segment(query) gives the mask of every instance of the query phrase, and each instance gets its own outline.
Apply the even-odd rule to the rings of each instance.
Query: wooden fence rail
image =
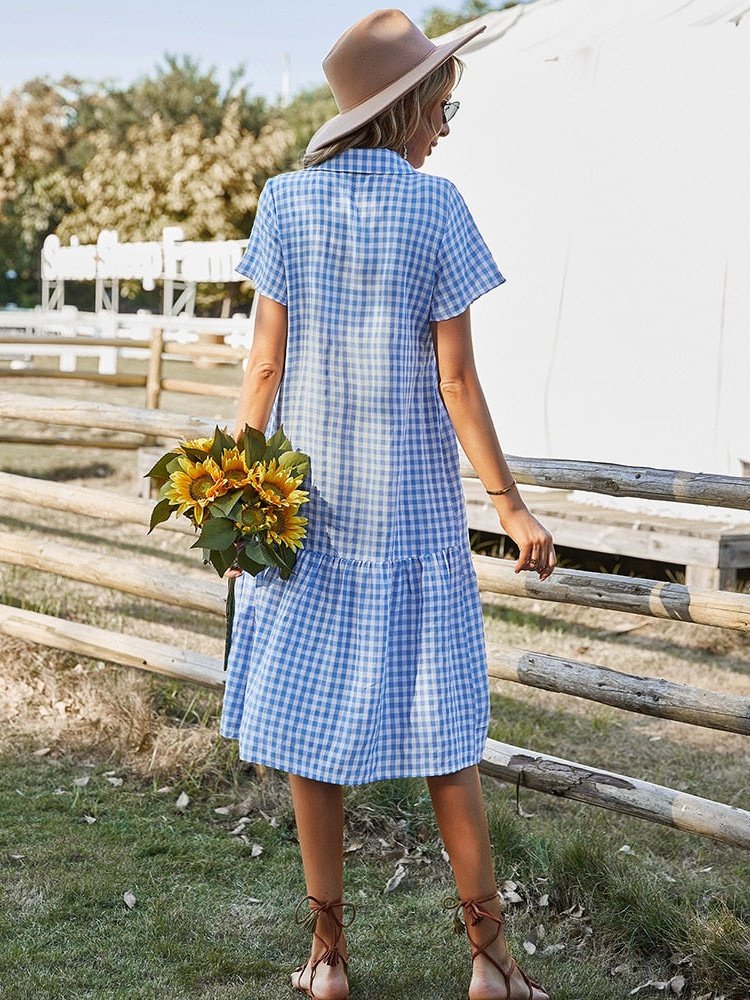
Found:
[[[750,698],[715,692],[654,678],[631,675],[602,666],[500,645],[494,647],[489,658],[489,674],[494,677],[582,698],[633,712],[750,735]],[[206,579],[173,573],[109,555],[99,555],[92,560],[90,551],[51,541],[41,542],[16,533],[0,531],[0,562],[50,573],[80,582],[105,587],[169,605],[221,616],[225,613],[225,584],[217,579]]]
[[[613,465],[604,466],[600,463],[506,456],[513,475],[520,484],[539,485],[551,488],[586,490],[611,495],[680,501],[689,503],[750,510],[750,480],[746,478],[703,474],[635,466]],[[215,424],[192,416],[78,400],[54,399],[30,395],[0,392],[0,417],[66,425],[97,427],[123,431],[127,430],[173,439],[211,434]],[[474,470],[462,467],[461,473],[468,478],[477,478]]]
[[[219,343],[184,343],[165,340],[163,327],[155,326],[151,329],[149,340],[142,337],[72,336],[5,334],[0,330],[0,352],[4,345],[17,349],[23,347],[28,349],[26,353],[33,356],[35,349],[41,348],[48,353],[50,347],[77,347],[86,353],[96,348],[137,349],[150,351],[147,372],[143,374],[108,373],[36,367],[25,369],[9,369],[0,367],[0,379],[39,378],[55,380],[74,380],[126,387],[146,387],[146,408],[158,409],[162,390],[227,398],[238,398],[239,386],[223,385],[212,382],[207,383],[186,379],[164,378],[163,373],[164,358],[200,359],[215,362],[238,362],[247,356],[247,350]]]
[[[678,584],[563,568],[556,569],[552,577],[542,583],[533,573],[516,574],[509,562],[471,553],[480,588],[484,592],[625,612],[654,618],[717,626],[750,633],[750,595],[723,591],[701,590]],[[111,492],[0,472],[0,499],[21,501],[35,506],[126,523],[141,524],[146,530],[154,501],[124,496]],[[195,532],[186,519],[171,518],[155,528],[194,536]]]

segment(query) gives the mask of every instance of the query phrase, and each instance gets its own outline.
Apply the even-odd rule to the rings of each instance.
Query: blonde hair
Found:
[[[452,55],[423,80],[374,118],[356,130],[333,142],[309,154],[303,154],[301,160],[303,168],[317,165],[345,150],[357,147],[383,147],[393,149],[401,153],[404,147],[417,132],[423,120],[435,104],[450,94],[461,78],[465,65],[457,56]]]

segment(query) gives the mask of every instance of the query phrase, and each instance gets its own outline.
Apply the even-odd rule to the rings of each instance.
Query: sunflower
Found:
[[[184,449],[191,449],[208,453],[212,445],[212,438],[200,438],[181,442],[178,448],[179,451],[184,451]]]
[[[178,470],[171,474],[165,495],[174,505],[178,505],[177,513],[181,514],[190,511],[197,525],[202,523],[205,505],[228,491],[229,485],[223,476],[222,470],[212,458],[196,463],[184,455],[178,460],[182,471]]]
[[[245,461],[244,456],[240,454],[239,449],[236,448],[224,451],[221,460],[221,468],[224,478],[227,480],[229,489],[239,489],[244,487],[252,482],[251,474]]]
[[[302,503],[309,501],[305,492],[297,489],[304,477],[293,478],[284,468],[279,466],[275,457],[266,465],[259,463],[253,468],[254,478],[253,485],[259,496],[267,503],[275,508],[292,506],[297,507]]]
[[[259,506],[253,506],[244,508],[241,519],[236,525],[243,533],[260,532],[266,528],[267,524],[267,519],[264,510]]]
[[[308,519],[297,515],[297,507],[278,507],[268,513],[268,519],[267,538],[269,542],[277,542],[285,544],[290,548],[302,548],[301,540],[305,535],[305,525]]]

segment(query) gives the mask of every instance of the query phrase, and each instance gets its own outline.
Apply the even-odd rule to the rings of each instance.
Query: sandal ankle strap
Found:
[[[499,935],[501,929],[504,925],[504,915],[501,910],[500,916],[490,913],[478,905],[498,897],[498,890],[487,897],[464,900],[448,896],[444,900],[444,907],[454,909],[453,930],[458,933],[465,931],[470,943],[472,951],[472,962],[481,954],[495,966],[504,978],[506,990],[510,996],[511,988],[511,975],[516,968],[527,985],[529,992],[529,1000],[533,995],[533,987],[546,993],[547,991],[541,984],[531,978],[517,963],[515,959],[511,957],[508,969],[503,969],[487,951],[490,945]],[[460,909],[464,909],[464,917],[470,913],[472,926],[478,923],[486,916],[497,923],[496,931],[492,938],[480,946],[473,941],[465,923],[461,922],[459,915]]]
[[[313,984],[317,967],[321,963],[333,966],[341,962],[346,970],[349,960],[344,958],[339,949],[339,941],[344,927],[348,927],[352,922],[356,914],[356,909],[355,905],[340,898],[336,900],[323,901],[312,895],[308,894],[299,900],[296,907],[294,919],[297,924],[308,928],[319,941],[327,948],[318,958],[311,962],[310,992],[314,997]],[[329,944],[317,931],[318,916],[323,912],[327,912],[334,925],[334,937],[333,942]],[[308,900],[312,902],[309,910],[304,916],[300,916],[300,907]],[[341,906],[341,919],[333,910]],[[346,911],[350,914],[348,922],[343,919]],[[304,965],[296,971],[302,971]]]
[[[495,921],[502,927],[504,923],[504,917],[501,911],[499,917],[478,905],[498,897],[498,890],[485,897],[462,900],[458,897],[449,896],[444,899],[443,904],[445,908],[454,910],[452,925],[454,933],[468,932],[465,922],[468,914],[472,925],[479,923],[485,916]],[[464,914],[464,921],[461,920],[460,913],[463,908]]]
[[[296,906],[294,919],[296,924],[307,927],[310,931],[315,931],[317,925],[318,915],[322,912],[328,912],[330,917],[336,928],[336,940],[340,936],[341,928],[351,925],[356,914],[355,904],[345,901],[341,898],[335,900],[323,901],[312,895],[308,894],[300,899]],[[299,914],[300,908],[307,900],[311,901],[310,907],[303,917]],[[333,910],[338,907],[342,908],[341,919]],[[343,919],[346,911],[349,911],[350,915],[348,922]]]

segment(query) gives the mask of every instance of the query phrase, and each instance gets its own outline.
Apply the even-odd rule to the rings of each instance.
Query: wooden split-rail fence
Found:
[[[58,354],[61,363],[59,368],[32,365],[21,367],[0,366],[0,380],[27,379],[48,379],[52,382],[68,381],[87,382],[99,385],[144,389],[146,409],[159,409],[163,391],[234,399],[238,398],[242,372],[240,367],[235,385],[195,379],[167,377],[164,373],[164,361],[178,360],[201,364],[228,363],[237,366],[248,357],[248,348],[223,343],[225,334],[236,334],[249,325],[246,317],[230,320],[181,317],[132,316],[126,317],[130,324],[143,327],[143,334],[139,336],[121,334],[108,336],[82,336],[72,327],[69,333],[27,333],[7,332],[0,321],[0,357],[42,357]],[[141,372],[118,372],[116,360],[121,352],[143,352],[146,358],[145,370]],[[125,449],[140,447],[150,439],[139,430],[136,438],[110,440],[106,446]],[[97,356],[110,359],[105,371],[100,363],[98,371],[77,368],[77,357]],[[49,445],[57,443],[69,446],[91,446],[91,438],[69,436],[45,439]],[[166,338],[165,326],[197,335],[197,340],[190,342]],[[0,434],[0,443],[31,443],[31,439],[20,435]],[[88,314],[76,314],[71,317],[62,317],[58,322],[82,321]],[[66,349],[74,363],[63,366]],[[15,312],[1,319],[18,323]],[[47,325],[53,325],[53,319],[47,319]]]
[[[750,849],[750,811],[627,775],[488,739],[480,771],[512,784],[587,803]],[[494,645],[487,649],[490,677],[582,698],[636,713],[750,736],[750,699],[529,650]],[[559,568],[543,583],[530,573],[514,574],[511,562],[473,554],[480,591],[699,624],[750,634],[750,595],[643,579]],[[0,562],[117,590],[171,606],[222,616],[225,612],[226,582],[178,575],[106,554],[93,561],[85,550],[77,559],[69,544],[33,541],[18,532],[4,531],[0,533]],[[225,677],[220,659],[189,650],[0,603],[0,634],[222,690]],[[507,458],[518,483],[531,484],[750,510],[750,481],[741,478],[626,466],[603,466],[593,463],[516,459]],[[48,424],[142,433],[172,443],[179,438],[211,435],[214,424],[185,415],[80,401],[0,393],[0,417]],[[145,533],[152,507],[150,500],[0,472],[0,498],[84,516],[142,525]],[[172,520],[155,530],[194,534],[189,524]],[[467,479],[477,478],[472,470],[463,469]]]

